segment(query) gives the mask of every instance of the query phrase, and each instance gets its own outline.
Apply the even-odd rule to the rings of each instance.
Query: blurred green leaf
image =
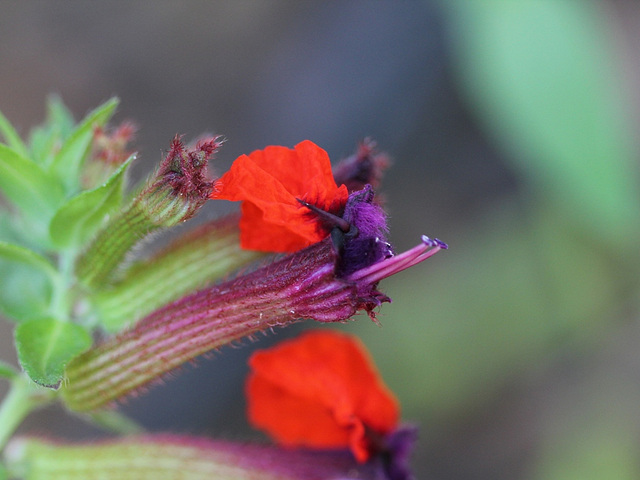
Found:
[[[22,245],[37,252],[41,253],[50,247],[50,243],[47,220],[38,221],[34,221],[14,212],[0,209],[0,242],[4,242]]]
[[[53,95],[48,98],[47,107],[47,118],[45,122],[31,131],[29,144],[32,158],[36,161],[47,167],[50,165],[65,139],[69,137],[74,128],[75,124],[73,116],[57,95]]]
[[[2,258],[13,261],[36,268],[46,274],[53,279],[58,275],[57,271],[50,261],[38,254],[21,246],[7,243],[5,242],[0,242],[0,258]]]
[[[53,241],[59,247],[77,246],[83,244],[100,226],[105,216],[121,206],[123,195],[123,187],[126,171],[135,157],[133,155],[117,169],[104,184],[92,190],[84,191],[72,198],[61,207],[52,219],[50,226],[50,234]]]
[[[67,363],[72,359],[90,347],[92,343],[91,337],[85,329],[78,325],[49,318],[32,320],[21,324],[16,328],[15,334],[16,348],[19,360],[24,370],[35,383],[50,388],[58,388],[62,380]]]
[[[14,217],[12,213],[4,210],[0,210],[0,242],[17,243],[22,243],[22,239],[19,232],[14,224]]]
[[[61,138],[64,139],[68,138],[74,130],[75,122],[73,115],[58,95],[50,95],[47,100],[47,122],[51,125],[56,125],[60,131]]]
[[[505,2],[500,0],[486,0],[481,2],[455,1],[447,4],[451,14],[452,38],[460,83],[474,104],[481,119],[490,129],[496,140],[511,152],[510,158],[534,183],[538,195],[551,201],[568,216],[566,221],[575,222],[591,235],[633,248],[640,228],[637,147],[622,96],[621,73],[615,64],[611,38],[606,19],[595,2],[566,0]]]
[[[77,190],[80,172],[84,160],[91,146],[94,128],[98,126],[103,126],[110,118],[113,114],[119,102],[117,98],[113,98],[108,101],[88,114],[84,119],[65,141],[53,160],[51,167],[52,172],[56,174],[66,186],[67,191],[73,192]]]
[[[46,172],[36,163],[30,159],[21,155],[14,150],[0,143],[0,169],[2,173],[0,177],[0,189],[7,199],[32,219],[48,219],[62,199],[64,194],[62,187],[51,175]]]
[[[19,374],[18,373],[15,368],[11,365],[1,360],[0,361],[0,377],[4,378],[11,379],[17,376]]]
[[[29,153],[26,146],[11,124],[5,116],[0,111],[0,135],[6,142],[9,147],[24,157],[28,157]]]
[[[0,288],[0,311],[17,321],[21,321],[31,318],[42,316],[49,309],[49,301],[52,290],[52,282],[58,273],[48,260],[36,253],[21,246],[0,242]]]
[[[631,421],[629,416],[618,415],[619,418],[611,418],[613,412],[604,412],[600,409],[596,412],[591,411],[587,413],[582,411],[583,405],[578,405],[572,413],[581,412],[579,423],[567,426],[566,417],[557,419],[553,438],[547,438],[538,452],[535,473],[529,478],[542,480],[551,479],[574,480],[598,480],[602,479],[633,480],[640,478],[640,463],[638,459],[635,421]],[[634,418],[637,409],[624,412]]]
[[[62,142],[62,138],[59,125],[47,125],[35,128],[31,131],[29,141],[31,156],[38,163],[46,166],[50,164],[53,159],[56,152]]]

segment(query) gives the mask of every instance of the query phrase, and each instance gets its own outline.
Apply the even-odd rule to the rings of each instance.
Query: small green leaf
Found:
[[[0,258],[11,260],[36,268],[45,273],[52,279],[57,276],[57,271],[49,260],[35,252],[27,249],[18,245],[11,244],[4,242],[0,242]]]
[[[62,146],[60,150],[56,155],[51,166],[51,170],[65,184],[67,191],[73,191],[77,189],[79,173],[85,157],[90,147],[93,136],[93,131],[95,127],[104,125],[110,118],[118,104],[118,98],[113,98],[88,114],[85,118],[72,133]]]
[[[47,119],[42,125],[37,127],[31,131],[29,144],[32,158],[37,162],[48,167],[64,142],[69,136],[73,130],[75,125],[75,121],[72,115],[57,95],[53,95],[48,98],[47,109]]]
[[[0,189],[7,199],[26,214],[35,219],[48,218],[63,198],[64,193],[61,185],[49,174],[42,169],[37,163],[5,145],[0,144],[0,185]]]
[[[15,378],[18,374],[17,370],[11,365],[1,360],[0,361],[0,378],[4,378],[11,379]]]
[[[58,388],[62,380],[67,363],[92,345],[92,338],[85,329],[78,325],[49,318],[32,320],[21,324],[16,329],[15,334],[16,348],[19,360],[24,370],[35,383],[50,388]]]
[[[57,125],[53,125],[45,124],[45,125],[32,129],[29,136],[30,156],[35,161],[41,165],[48,166],[52,161],[57,150],[62,142],[61,128]]]
[[[17,321],[21,321],[36,317],[40,317],[48,311],[53,282],[58,273],[47,259],[32,251],[20,246],[4,242],[0,242],[0,291],[0,311]]]
[[[62,206],[55,215],[50,225],[50,234],[53,241],[57,246],[64,247],[80,245],[89,239],[100,226],[105,216],[121,206],[122,201],[124,180],[127,169],[136,156],[132,156],[118,168],[104,184],[92,190],[82,192],[71,199]]]
[[[52,95],[48,98],[47,107],[47,123],[52,126],[56,126],[60,132],[61,139],[67,139],[73,131],[75,124],[74,117],[58,95]]]
[[[23,243],[23,239],[18,231],[17,227],[14,223],[14,216],[11,212],[4,210],[0,210],[0,242],[19,243]]]
[[[8,146],[23,156],[28,157],[29,153],[26,146],[16,131],[6,117],[0,111],[0,134],[4,139]]]

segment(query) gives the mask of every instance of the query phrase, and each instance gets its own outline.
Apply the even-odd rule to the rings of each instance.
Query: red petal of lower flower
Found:
[[[254,373],[248,389],[250,419],[255,425],[268,431],[272,436],[286,444],[295,444],[323,448],[334,443],[341,436],[335,436],[332,432],[343,431],[342,446],[349,446],[358,460],[363,461],[368,458],[366,428],[381,434],[391,432],[397,426],[399,411],[396,399],[383,383],[360,342],[356,338],[332,331],[309,332],[295,340],[284,342],[271,350],[256,352],[249,361]],[[296,424],[303,425],[298,431]]]
[[[280,444],[288,446],[304,446],[326,448],[340,448],[349,444],[349,432],[335,422],[331,411],[322,404],[294,396],[258,375],[254,374],[247,379],[247,395],[251,398],[259,398],[261,401],[249,402],[248,416],[251,423],[255,426],[270,432]]]

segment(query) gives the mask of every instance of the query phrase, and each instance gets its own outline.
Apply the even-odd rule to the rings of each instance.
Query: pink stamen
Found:
[[[348,278],[352,281],[363,282],[373,284],[381,280],[413,266],[427,259],[442,249],[447,249],[447,245],[443,242],[437,239],[432,239],[423,235],[422,238],[422,243],[402,253],[376,263],[370,266],[355,272]]]

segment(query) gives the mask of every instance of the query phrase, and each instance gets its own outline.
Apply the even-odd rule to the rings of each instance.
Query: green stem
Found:
[[[53,396],[47,392],[43,397],[41,390],[36,387],[25,377],[19,376],[12,381],[10,390],[0,406],[0,450],[2,450],[17,428],[28,414],[36,408],[47,402]]]
[[[59,274],[54,284],[53,297],[51,303],[51,313],[56,319],[63,320],[68,320],[70,316],[70,298],[71,286],[73,279],[73,268],[76,252],[75,250],[65,250],[60,253],[58,261],[59,270]]]
[[[101,410],[103,411],[92,412],[89,416],[94,423],[109,431],[123,435],[140,434],[144,432],[144,428],[118,411],[114,410]]]

